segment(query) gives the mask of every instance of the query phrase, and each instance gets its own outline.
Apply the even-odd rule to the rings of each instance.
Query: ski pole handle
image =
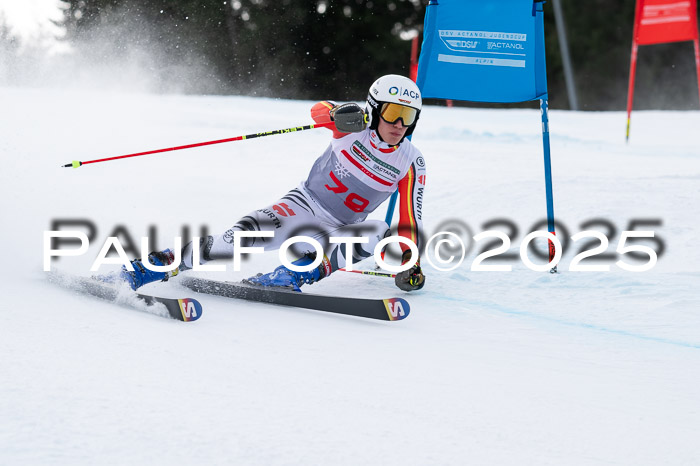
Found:
[[[308,130],[317,128],[330,127],[334,127],[335,123],[331,121],[326,123],[307,125],[256,133],[224,139],[210,141],[149,151],[86,161],[74,161],[68,164],[62,165],[62,167],[69,168],[77,168],[83,165],[146,155],[192,148],[235,141],[251,139],[262,137]]]

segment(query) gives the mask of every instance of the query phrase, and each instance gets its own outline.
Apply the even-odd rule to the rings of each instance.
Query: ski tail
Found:
[[[95,297],[107,301],[144,311],[162,317],[172,318],[184,322],[190,322],[198,320],[202,315],[202,305],[194,298],[167,298],[134,292],[128,287],[103,282],[92,278],[73,275],[55,271],[47,273],[47,279],[52,283],[65,289]]]
[[[391,298],[383,300],[387,313],[389,320],[393,321],[398,320],[402,320],[409,316],[410,311],[410,307],[407,301],[401,298]]]

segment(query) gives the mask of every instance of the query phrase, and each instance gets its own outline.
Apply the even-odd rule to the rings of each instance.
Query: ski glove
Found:
[[[409,269],[399,273],[395,277],[395,282],[396,286],[405,291],[414,291],[423,288],[425,281],[425,277],[418,262],[414,266]],[[403,253],[402,263],[404,264],[410,260],[411,252],[408,250]]]
[[[367,120],[365,112],[361,108],[360,106],[354,103],[347,103],[335,107],[330,110],[330,114],[331,118],[335,123],[336,128],[340,131],[346,133],[353,133],[363,131],[367,125]]]
[[[425,282],[425,278],[419,265],[418,265],[397,274],[395,278],[395,282],[396,286],[405,291],[414,291],[423,288]]]

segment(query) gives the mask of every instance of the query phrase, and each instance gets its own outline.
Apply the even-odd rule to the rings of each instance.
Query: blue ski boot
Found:
[[[169,272],[157,272],[145,268],[141,259],[136,259],[131,261],[134,271],[128,271],[125,266],[120,273],[120,278],[129,284],[132,289],[135,290],[146,284],[157,281],[167,281],[170,277],[178,274],[179,269],[177,268]],[[153,265],[158,266],[170,265],[174,260],[174,255],[172,249],[165,249],[167,250],[151,252],[148,257],[148,261]]]
[[[316,268],[306,272],[295,272],[283,266],[277,267],[273,272],[265,274],[260,274],[243,281],[248,283],[260,286],[269,287],[284,288],[299,292],[301,291],[300,287],[304,284],[311,284],[320,280],[329,274],[330,265],[325,256],[323,262]],[[311,264],[315,259],[315,255],[309,254],[292,263],[297,266],[303,266]]]

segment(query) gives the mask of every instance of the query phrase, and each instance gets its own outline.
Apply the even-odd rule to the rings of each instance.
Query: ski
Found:
[[[377,299],[356,298],[320,295],[257,286],[239,282],[224,282],[191,277],[183,277],[179,282],[184,286],[196,292],[224,297],[314,310],[387,321],[403,320],[409,315],[410,307],[407,301],[401,298]]]
[[[191,322],[200,318],[202,314],[202,306],[197,300],[190,298],[167,298],[140,293],[118,288],[110,284],[101,282],[88,277],[75,276],[51,271],[48,275],[49,281],[64,288],[83,293],[108,301],[127,306],[139,308],[138,303],[145,303],[147,312],[157,315],[174,319],[185,322]],[[158,312],[159,304],[164,306],[168,313]]]

